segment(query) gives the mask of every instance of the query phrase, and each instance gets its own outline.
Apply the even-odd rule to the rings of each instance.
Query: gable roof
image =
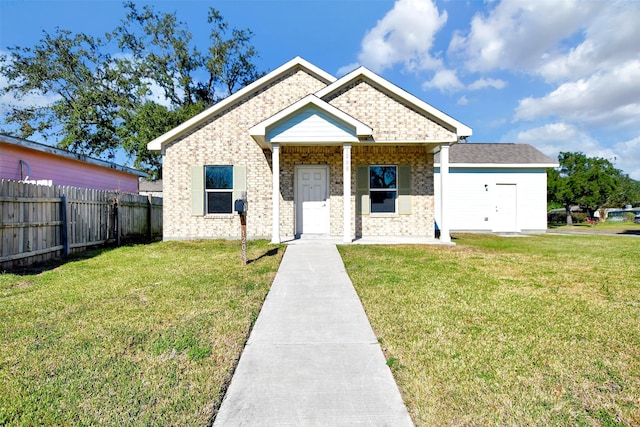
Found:
[[[449,164],[458,166],[465,165],[472,167],[489,167],[497,165],[521,167],[557,167],[559,164],[529,144],[499,143],[462,143],[451,145],[449,151]],[[440,161],[440,153],[435,153],[434,164],[439,165]]]
[[[407,103],[418,111],[430,117],[435,121],[456,133],[459,138],[465,138],[472,135],[472,129],[456,120],[422,100],[411,94],[366,68],[362,66],[349,73],[315,93],[320,98],[325,98],[359,79],[366,80],[392,97]]]
[[[285,124],[288,120],[301,121],[306,119],[309,114],[320,116],[320,120],[325,120],[333,122],[328,125],[344,128],[345,132],[352,138],[352,142],[356,142],[362,138],[370,137],[373,131],[367,124],[363,123],[337,108],[320,99],[314,95],[309,95],[253,127],[249,131],[250,134],[262,148],[268,148],[269,136],[268,138],[269,129],[273,129],[280,124]],[[307,141],[299,141],[302,142],[312,142],[317,140],[308,138]]]
[[[154,151],[161,150],[163,145],[176,139],[196,128],[202,123],[236,102],[248,96],[266,86],[288,72],[296,68],[300,68],[328,84],[336,80],[335,77],[298,56],[257,80],[217,103],[211,107],[157,138],[147,144],[148,149]]]
[[[300,57],[297,57],[214,105],[208,109],[148,143],[148,150],[157,151],[163,150],[163,146],[192,131],[211,118],[228,107],[258,91],[292,70],[299,67],[328,85],[315,94],[317,98],[324,98],[359,78],[365,79],[392,97],[405,103],[417,111],[421,112],[455,133],[459,139],[468,137],[472,134],[472,130],[444,113],[386,80],[364,67],[359,68],[338,79]],[[329,110],[325,105],[322,109]],[[367,126],[359,121],[358,123]]]

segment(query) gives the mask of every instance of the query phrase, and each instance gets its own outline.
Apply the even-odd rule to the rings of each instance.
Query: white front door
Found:
[[[517,232],[517,188],[515,184],[497,184],[495,191],[495,202],[496,210],[493,225],[493,231],[500,232]]]
[[[296,234],[329,234],[329,208],[328,185],[328,167],[324,166],[298,166],[296,176],[297,180],[296,195]]]

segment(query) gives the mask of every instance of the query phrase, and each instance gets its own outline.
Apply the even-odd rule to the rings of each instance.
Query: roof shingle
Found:
[[[449,163],[488,164],[554,164],[558,163],[529,144],[499,143],[459,143],[451,146],[449,152]],[[440,163],[440,153],[435,153],[435,163]]]

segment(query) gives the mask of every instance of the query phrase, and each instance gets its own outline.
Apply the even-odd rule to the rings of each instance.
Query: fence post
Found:
[[[70,252],[68,237],[68,231],[69,225],[67,211],[67,200],[66,195],[61,195],[60,200],[60,213],[62,226],[61,229],[61,239],[63,247],[63,256],[68,256]]]
[[[114,221],[115,235],[116,245],[118,248],[121,244],[120,239],[120,217],[119,208],[118,203],[119,205],[119,201],[116,197],[116,199],[114,203]]]
[[[147,197],[147,239],[149,242],[152,241],[153,236],[152,225],[153,209],[152,196],[150,193]]]

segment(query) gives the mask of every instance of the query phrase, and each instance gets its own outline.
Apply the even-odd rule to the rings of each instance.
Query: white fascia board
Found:
[[[445,139],[435,139],[413,140],[404,140],[400,141],[396,140],[376,140],[375,144],[379,145],[383,144],[402,145],[409,144],[407,145],[416,144],[437,144],[437,146],[433,148],[434,153],[439,151],[441,145],[452,145],[457,143],[457,138]]]
[[[249,130],[249,134],[263,147],[266,143],[265,139],[267,128],[294,115],[299,111],[309,107],[314,106],[323,112],[340,120],[355,129],[356,136],[361,137],[367,137],[371,136],[373,129],[364,123],[326,102],[314,95],[308,95],[300,100],[253,127]]]
[[[560,166],[558,163],[513,163],[509,164],[495,163],[449,163],[449,168],[495,168],[499,169],[512,168],[552,168]],[[440,162],[434,163],[434,167],[440,167]]]
[[[472,135],[472,129],[420,99],[364,67],[360,67],[349,73],[315,93],[319,98],[323,98],[358,78],[362,77],[371,81],[395,96],[404,100],[418,109],[456,129],[457,138],[464,138]]]
[[[231,105],[241,99],[267,85],[290,70],[296,67],[301,67],[319,79],[329,84],[336,81],[336,77],[323,70],[298,56],[257,80],[217,103],[211,107],[157,138],[148,143],[147,148],[152,151],[158,151],[162,150],[162,146],[197,127],[203,122]]]

